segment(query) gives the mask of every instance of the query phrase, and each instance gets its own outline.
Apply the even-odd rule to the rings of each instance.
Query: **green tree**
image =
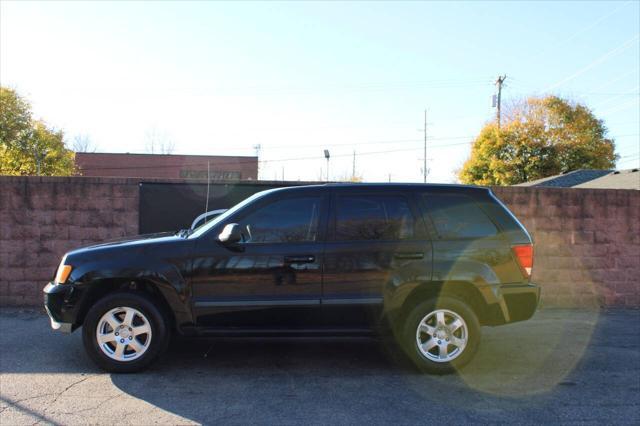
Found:
[[[596,118],[588,108],[580,104],[575,104],[554,96],[541,98],[531,98],[516,104],[505,114],[500,130],[495,123],[487,123],[474,141],[469,159],[465,163],[457,175],[463,183],[487,185],[512,185],[579,169],[610,169],[615,167],[616,154],[614,141],[606,137],[607,130],[602,121]]]
[[[11,89],[0,87],[0,174],[9,175],[42,175],[61,176],[74,174],[76,170],[75,166],[74,153],[65,146],[63,132],[50,129],[41,121],[33,120],[29,103]]]

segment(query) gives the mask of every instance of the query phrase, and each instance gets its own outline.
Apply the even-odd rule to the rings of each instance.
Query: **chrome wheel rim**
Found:
[[[100,319],[96,331],[96,340],[98,345],[102,352],[110,358],[122,362],[126,362],[135,360],[142,356],[148,349],[151,342],[152,332],[149,320],[139,311],[130,307],[117,307],[107,312]]]
[[[455,312],[444,309],[438,309],[425,316],[419,323],[416,332],[416,341],[418,349],[423,356],[432,361],[442,363],[452,361],[462,354],[468,342],[468,328],[463,318]]]

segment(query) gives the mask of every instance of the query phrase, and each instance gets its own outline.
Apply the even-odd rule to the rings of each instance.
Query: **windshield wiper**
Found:
[[[193,233],[193,229],[181,229],[183,230],[179,230],[176,234],[178,236],[185,238],[192,234]]]

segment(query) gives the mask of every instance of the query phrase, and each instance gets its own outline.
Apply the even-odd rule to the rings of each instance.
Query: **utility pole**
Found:
[[[253,146],[253,147],[255,151],[255,155],[257,158],[257,172],[256,179],[259,180],[260,164],[260,158],[261,148],[262,150],[261,144],[257,144]]]
[[[352,181],[355,181],[356,171],[356,152],[354,149],[353,154],[352,171]]]
[[[38,152],[37,146],[36,148],[35,146],[33,153],[34,151],[34,158],[36,165],[36,175],[39,176],[41,175],[41,165],[43,161],[48,153],[48,150],[43,150],[43,152]]]
[[[327,175],[326,180],[328,183],[329,179],[329,166],[330,154],[329,150],[325,149],[324,151],[324,155],[327,163]]]
[[[425,108],[424,115],[424,149],[423,170],[423,175],[424,183],[427,183],[427,111]]]
[[[506,74],[502,76],[498,76],[498,77],[495,83],[498,87],[497,100],[496,104],[497,110],[497,119],[498,129],[500,129],[501,123],[501,93],[503,84],[506,79]]]

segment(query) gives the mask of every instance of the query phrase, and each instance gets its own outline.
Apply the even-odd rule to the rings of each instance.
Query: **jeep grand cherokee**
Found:
[[[539,288],[530,282],[533,259],[532,241],[526,230],[488,188],[466,186],[410,184],[331,184],[274,189],[257,193],[197,229],[97,245],[68,252],[63,258],[53,281],[45,287],[45,305],[53,328],[69,332],[83,325],[83,343],[89,355],[102,369],[114,372],[133,372],[148,366],[165,350],[171,333],[196,336],[261,335],[355,335],[382,333],[392,335],[421,370],[440,374],[454,371],[470,361],[477,349],[482,325],[498,325],[531,318],[539,301]]]

